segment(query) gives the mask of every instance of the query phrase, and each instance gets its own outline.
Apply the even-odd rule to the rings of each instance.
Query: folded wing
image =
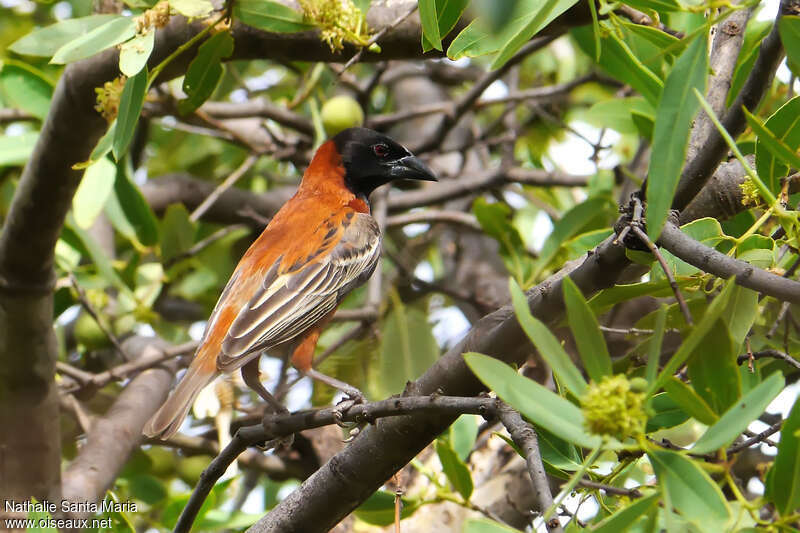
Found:
[[[217,367],[223,371],[230,371],[246,363],[245,355],[273,347],[296,338],[334,309],[345,294],[366,281],[375,269],[380,255],[380,233],[376,221],[367,214],[349,211],[329,226],[319,248],[305,257],[292,261],[283,256],[277,259],[267,272],[262,284],[246,305],[239,310],[222,344],[222,350],[217,360]]]

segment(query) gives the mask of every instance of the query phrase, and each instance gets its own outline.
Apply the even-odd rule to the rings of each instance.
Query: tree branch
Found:
[[[704,271],[724,279],[735,276],[737,284],[774,297],[779,300],[800,303],[800,283],[768,272],[741,260],[730,257],[707,246],[684,234],[674,223],[667,221],[658,243],[660,245],[682,260]]]
[[[492,398],[468,398],[431,395],[399,397],[371,403],[354,405],[342,413],[335,407],[270,416],[265,418],[262,425],[242,428],[235,434],[232,441],[212,462],[202,475],[179,519],[175,529],[176,533],[189,532],[195,517],[215,483],[228,467],[248,446],[265,442],[313,428],[345,422],[376,424],[378,419],[385,417],[396,417],[411,414],[447,414],[453,416],[468,413],[490,416],[496,414],[499,406],[499,401]],[[320,529],[316,527],[305,529],[287,524],[287,528],[280,531],[327,531],[331,528]],[[251,530],[258,531],[256,524]]]
[[[94,420],[86,440],[78,455],[65,471],[63,482],[63,498],[71,502],[98,502],[112,484],[131,453],[141,443],[142,429],[149,418],[163,402],[172,382],[176,367],[175,363],[143,371],[125,387],[105,415]],[[159,355],[168,344],[158,339],[134,337],[125,341],[124,346],[128,354],[139,354],[143,358],[152,357],[151,353]],[[87,510],[76,514],[71,518],[86,518],[95,514]]]
[[[734,139],[743,131],[746,124],[742,106],[751,111],[755,109],[770,86],[776,70],[782,59],[784,54],[778,31],[779,19],[788,8],[792,0],[782,0],[778,15],[772,30],[762,42],[760,50],[751,72],[742,89],[721,122]],[[688,159],[681,176],[671,207],[679,211],[685,208],[705,185],[715,168],[724,157],[728,149],[726,142],[717,130],[713,128],[705,139],[703,147],[695,157]]]
[[[523,451],[539,507],[543,512],[553,506],[553,498],[541,458],[536,431],[530,424],[526,422],[518,412],[504,404],[498,412],[499,419],[509,432],[515,444]],[[562,526],[555,517],[545,523],[548,531],[563,532]]]

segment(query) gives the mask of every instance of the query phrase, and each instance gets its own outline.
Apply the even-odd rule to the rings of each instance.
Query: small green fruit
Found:
[[[321,112],[321,116],[324,128],[328,135],[332,136],[347,128],[361,126],[364,121],[364,114],[359,104],[352,97],[341,95],[329,99],[323,106]]]
[[[644,392],[648,390],[649,385],[648,381],[644,378],[640,377],[635,377],[630,380],[630,390],[634,392]]]
[[[205,455],[194,456],[188,457],[179,462],[177,466],[177,473],[179,478],[190,486],[194,486],[199,479],[201,474],[209,465],[213,458]]]
[[[74,334],[76,341],[85,347],[88,351],[92,351],[110,347],[111,342],[97,323],[92,316],[87,313],[82,312],[75,323]]]

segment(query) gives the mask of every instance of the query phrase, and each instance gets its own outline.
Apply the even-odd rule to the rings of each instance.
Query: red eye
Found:
[[[384,144],[377,144],[372,146],[373,151],[376,156],[381,157],[385,157],[388,153],[388,146]]]

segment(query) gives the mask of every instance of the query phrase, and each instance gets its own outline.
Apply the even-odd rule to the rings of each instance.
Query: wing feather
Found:
[[[367,214],[357,213],[338,227],[338,239],[327,236],[328,248],[320,253],[309,255],[304,265],[295,261],[287,273],[283,265],[271,267],[263,282],[247,304],[242,306],[232,323],[223,342],[217,363],[219,370],[229,371],[242,365],[247,360],[243,356],[253,352],[271,348],[297,337],[336,308],[339,302],[348,292],[368,279],[377,264],[380,254],[380,233],[376,222]]]

